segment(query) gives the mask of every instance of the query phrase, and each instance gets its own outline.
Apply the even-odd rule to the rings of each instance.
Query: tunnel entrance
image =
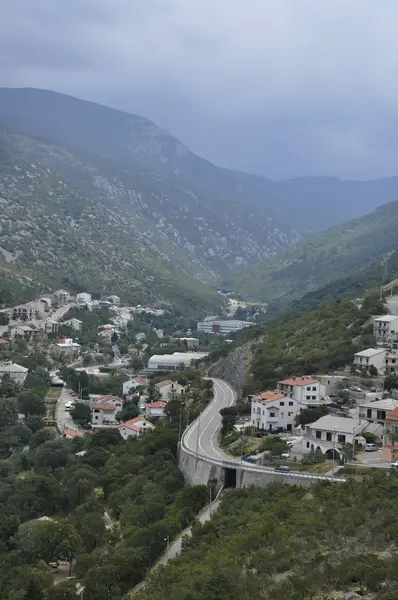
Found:
[[[234,469],[225,468],[224,471],[224,488],[236,488],[237,478],[237,471],[238,470]]]

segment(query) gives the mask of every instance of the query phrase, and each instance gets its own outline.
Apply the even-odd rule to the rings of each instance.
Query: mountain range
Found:
[[[318,234],[308,234],[373,209],[384,201],[398,197],[398,177],[368,182],[345,182],[331,178],[301,178],[281,182],[218,167],[197,156],[171,135],[158,127],[148,119],[54,92],[27,88],[14,89],[0,88],[0,268],[3,279],[19,283],[27,293],[39,283],[45,287],[61,284],[66,287],[104,292],[115,290],[126,300],[160,302],[197,314],[219,310],[221,299],[215,288],[222,281],[228,282],[244,296],[269,301],[291,294],[295,298],[345,273],[344,269],[356,270],[391,250],[396,208],[394,203],[376,210],[375,214]]]

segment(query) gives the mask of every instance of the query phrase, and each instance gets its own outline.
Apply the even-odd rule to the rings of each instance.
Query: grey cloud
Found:
[[[14,0],[3,5],[0,23],[0,85],[43,87],[98,101],[148,117],[177,136],[193,150],[222,165],[244,169],[276,178],[321,174],[365,178],[395,174],[398,145],[395,127],[398,115],[396,70],[398,43],[395,30],[398,14],[397,0],[299,0],[67,0]]]

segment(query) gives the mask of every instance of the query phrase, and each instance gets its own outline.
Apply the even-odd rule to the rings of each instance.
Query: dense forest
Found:
[[[207,486],[186,486],[176,460],[179,425],[197,416],[212,396],[210,385],[202,385],[201,380],[191,381],[192,402],[169,401],[167,408],[167,420],[141,438],[123,441],[118,431],[113,428],[71,440],[60,438],[55,429],[47,426],[43,418],[45,411],[44,401],[37,384],[44,385],[42,368],[38,368],[28,376],[27,384],[33,386],[21,391],[9,381],[2,382],[0,404],[0,501],[2,517],[0,527],[0,599],[5,600],[76,600],[76,580],[84,585],[84,600],[118,600],[140,581],[167,545],[166,539],[172,539],[192,521],[209,496]],[[66,579],[71,569],[74,579]],[[53,587],[54,576],[59,583]]]
[[[184,553],[153,576],[145,592],[138,596],[138,600],[296,600],[343,598],[338,593],[355,593],[379,600],[396,600],[398,596],[397,554],[398,528],[396,516],[397,477],[382,471],[361,480],[350,479],[344,484],[315,484],[310,489],[273,483],[265,489],[253,488],[226,493],[221,506],[211,521],[203,525],[195,525],[193,538],[186,540]]]

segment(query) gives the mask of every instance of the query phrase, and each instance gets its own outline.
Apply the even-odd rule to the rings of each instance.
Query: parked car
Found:
[[[350,390],[356,392],[362,392],[362,389],[358,386],[354,385],[352,386],[351,386]]]
[[[290,453],[286,452],[288,453],[283,453],[281,454],[281,458],[288,459],[290,458]]]
[[[290,472],[290,467],[286,465],[281,465],[276,467],[275,466],[275,471],[286,472]]]
[[[392,467],[398,468],[398,461],[396,461],[392,463],[389,465]]]
[[[364,448],[366,452],[371,452],[378,451],[379,447],[374,443],[366,443]]]
[[[72,401],[68,401],[65,405],[65,411],[69,411],[74,407],[75,403]]]
[[[277,427],[275,428],[270,428],[268,431],[268,433],[273,434],[278,434],[283,432],[284,431],[283,427]]]

